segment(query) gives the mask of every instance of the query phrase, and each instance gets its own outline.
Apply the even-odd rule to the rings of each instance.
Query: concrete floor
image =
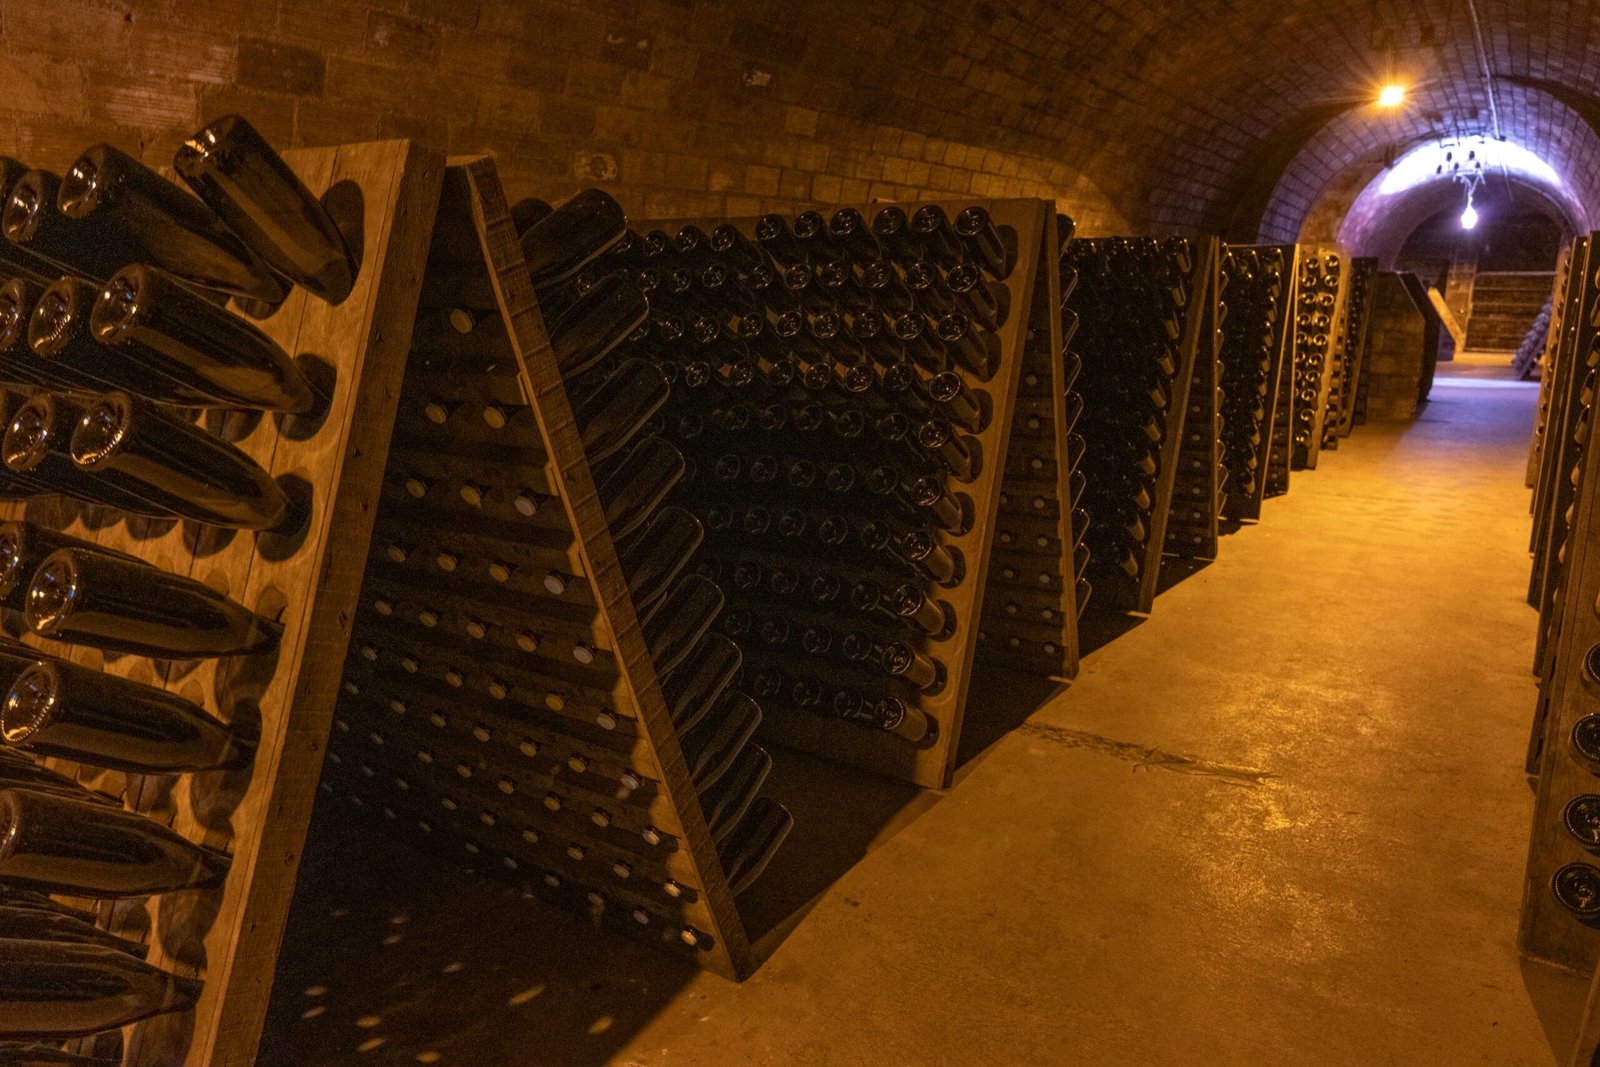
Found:
[[[519,939],[516,963],[461,966],[509,935],[482,909],[457,903],[455,940],[433,937],[404,964],[384,964],[376,937],[409,917],[374,923],[358,979],[339,984],[328,952],[281,970],[264,1063],[355,1062],[349,1051],[362,1038],[373,1062],[676,1065],[1257,1064],[1554,1064],[1570,1046],[1587,981],[1520,964],[1513,943],[1532,796],[1520,767],[1535,695],[1529,667],[1535,616],[1526,604],[1528,501],[1521,474],[1537,386],[1512,383],[1492,367],[1443,371],[1432,402],[1414,424],[1364,427],[1266,508],[1263,522],[1224,539],[1221,560],[1186,577],[1159,598],[1153,616],[1090,653],[1075,684],[1049,695],[986,687],[991,712],[1044,705],[969,763],[951,793],[915,802],[887,820],[873,848],[818,898],[756,976],[739,987],[665,962],[645,949],[565,932],[554,919],[546,943]],[[442,968],[462,981],[448,996],[415,976]],[[291,929],[291,947],[328,943],[315,924]]]

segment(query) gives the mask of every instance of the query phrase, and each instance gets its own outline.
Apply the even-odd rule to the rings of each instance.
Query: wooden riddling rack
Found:
[[[1338,405],[1337,437],[1348,437],[1357,423],[1358,410],[1364,413],[1364,401],[1367,384],[1366,365],[1369,354],[1373,303],[1376,291],[1377,259],[1370,257],[1352,257],[1349,262],[1349,276],[1342,349],[1343,382]]]
[[[701,696],[716,707],[693,706],[649,624],[669,618],[676,593],[710,583],[678,579],[650,616],[635,602],[610,523],[568,387],[594,393],[593,378],[564,381],[493,164],[475,159],[450,168],[423,292],[424,317],[407,371],[330,754],[325,792],[396,828],[421,849],[493,876],[738,980],[755,966],[729,881],[744,819],[778,819],[763,862],[786,834],[785,812],[758,795],[771,763],[763,749],[747,743],[757,709],[724,674]],[[691,629],[684,674],[715,661],[708,614]]]
[[[1291,343],[1295,276],[1292,253],[1276,246],[1228,246],[1223,260],[1227,277],[1228,316],[1224,324],[1221,355],[1224,397],[1222,434],[1226,445],[1225,461],[1230,471],[1223,515],[1231,521],[1259,521],[1275,453],[1283,476],[1287,478],[1287,447],[1272,443],[1275,428],[1287,437],[1288,420],[1283,409],[1286,354]]]
[[[1210,560],[1218,556],[1219,522],[1229,487],[1222,434],[1222,411],[1226,399],[1222,384],[1221,351],[1222,333],[1229,310],[1227,306],[1220,250],[1204,270],[1193,275],[1191,298],[1201,300],[1204,316],[1201,324],[1183,422],[1173,490],[1172,508],[1165,529],[1165,552],[1179,557]]]
[[[1299,250],[1296,306],[1291,465],[1292,469],[1315,469],[1324,438],[1340,368],[1339,350],[1347,288],[1347,257],[1341,250],[1329,247],[1301,246]]]
[[[1589,236],[1575,240],[1570,257],[1570,267],[1553,306],[1552,342],[1547,356],[1543,426],[1535,438],[1536,475],[1532,499],[1531,560],[1528,602],[1538,610],[1533,671],[1540,681],[1524,767],[1530,775],[1540,774],[1546,737],[1546,726],[1556,689],[1555,678],[1559,663],[1555,651],[1563,623],[1561,606],[1569,570],[1563,564],[1571,528],[1568,516],[1577,487],[1574,481],[1583,449],[1578,428],[1586,422],[1585,383],[1592,369],[1585,367],[1587,351],[1579,348],[1583,326],[1584,276],[1595,248]]]
[[[1087,485],[1089,580],[1095,591],[1094,605],[1116,612],[1150,612],[1155,596],[1198,351],[1209,330],[1214,337],[1212,302],[1220,245],[1211,238],[1169,240],[1102,238],[1074,241],[1066,261],[1079,275],[1069,306],[1079,318],[1077,350],[1085,409],[1079,432],[1085,440],[1085,474]],[[1150,505],[1141,516],[1119,493],[1143,477]],[[1160,409],[1145,410],[1152,389],[1164,396]],[[1182,305],[1174,304],[1174,291],[1183,293]],[[1187,273],[1180,269],[1180,256],[1187,256]],[[1148,415],[1143,426],[1127,420]]]
[[[1297,245],[1278,246],[1284,258],[1288,300],[1283,312],[1283,327],[1281,365],[1275,404],[1272,411],[1262,492],[1268,497],[1282,495],[1289,491],[1293,464],[1294,413],[1297,402],[1297,361],[1298,333],[1296,322],[1299,306],[1301,247]]]
[[[1588,972],[1600,961],[1600,866],[1600,762],[1592,758],[1599,751],[1600,669],[1600,539],[1593,535],[1600,525],[1594,488],[1600,481],[1600,451],[1585,446],[1593,410],[1594,366],[1600,359],[1600,285],[1596,281],[1594,235],[1576,242],[1564,300],[1559,350],[1552,350],[1554,381],[1540,482],[1547,493],[1538,511],[1545,528],[1536,531],[1545,561],[1541,627],[1544,631],[1540,701],[1528,766],[1537,776],[1535,810],[1525,883],[1519,947],[1526,956]]]
[[[311,191],[345,207],[334,212],[362,258],[353,293],[335,307],[296,290],[260,327],[291,355],[315,358],[331,367],[331,397],[322,419],[214,417],[206,421],[275,476],[295,475],[313,486],[308,526],[298,539],[140,517],[45,497],[5,507],[6,517],[30,519],[204,582],[285,627],[272,653],[173,663],[39,641],[40,646],[75,662],[176,692],[225,721],[259,716],[260,742],[252,765],[242,771],[136,776],[50,761],[58,769],[199,843],[229,852],[232,867],[223,886],[98,905],[103,924],[118,934],[148,942],[150,964],[205,981],[196,1009],[124,1028],[124,1062],[132,1067],[178,1064],[238,1067],[254,1061],[276,956],[310,816],[376,496],[377,481],[399,379],[444,162],[403,140],[286,152],[285,159]]]
[[[1059,678],[1075,678],[1078,668],[1078,621],[1092,592],[1085,576],[1088,559],[1083,543],[1088,515],[1080,508],[1086,482],[1080,469],[1084,441],[1075,431],[1084,403],[1076,384],[1082,361],[1070,350],[1078,319],[1065,305],[1075,280],[1070,267],[1063,266],[1070,245],[1072,224],[1064,215],[1050,223],[1061,237],[1041,243],[1039,273],[1033,289],[1016,403],[998,509],[988,580],[990,587],[978,633],[980,660]]]
[[[955,369],[991,411],[987,423],[974,435],[982,463],[969,484],[950,480],[948,488],[971,512],[965,533],[937,532],[937,543],[960,556],[965,573],[953,587],[920,582],[924,597],[946,604],[955,626],[948,636],[922,637],[904,631],[899,635],[942,666],[946,677],[937,692],[915,692],[908,685],[892,691],[936,725],[936,735],[919,745],[881,730],[862,728],[799,706],[792,683],[819,679],[832,685],[853,675],[832,653],[799,661],[764,647],[765,639],[754,633],[729,633],[745,653],[746,670],[785,680],[780,691],[756,694],[764,706],[760,735],[776,744],[927,787],[942,788],[952,779],[989,583],[995,581],[992,557],[1003,485],[1019,487],[1013,497],[1057,495],[1068,474],[1055,369],[1044,369],[1037,351],[1060,351],[1059,324],[1051,314],[1034,330],[1033,311],[1047,309],[1056,287],[1059,240],[1053,206],[1043,200],[937,202],[950,219],[967,207],[983,207],[1014,249],[1015,264],[1002,284],[1009,312],[998,328],[981,333],[993,361],[986,379],[956,365]],[[713,430],[689,436],[683,419],[711,428],[744,395],[713,384],[708,392],[675,383],[663,434],[687,454],[697,473],[673,497],[716,531],[718,508],[762,507],[776,519],[784,509],[847,507],[852,521],[876,517],[858,494],[869,461],[894,454],[865,433],[872,446],[829,437],[838,418],[849,418],[852,406],[837,394],[812,398],[831,427],[801,441],[794,430]],[[768,570],[793,564],[823,574],[843,574],[848,595],[850,566],[876,567],[878,557],[851,542],[833,549],[741,533],[709,536],[722,579],[742,565]],[[857,484],[853,503],[832,504],[814,488],[794,490],[782,477],[753,491],[747,478],[734,491],[714,484],[714,469],[724,453],[736,453],[742,463],[764,455],[852,467]],[[800,590],[776,599],[769,593],[731,594],[726,626],[781,609],[797,627],[820,626],[839,636],[870,622],[867,616],[841,604],[821,605]],[[1028,631],[1037,649],[1007,658],[1071,671],[1077,662],[1072,584],[1053,577],[1048,589],[1053,628]],[[1036,377],[1025,395],[1041,418],[1048,409],[1052,426],[1030,431],[1028,456],[1040,462],[1039,477],[1017,482],[1009,463],[1025,363]],[[749,242],[755,239],[757,219],[676,219],[639,222],[634,229],[674,235],[691,225],[705,232],[730,224]],[[1059,516],[1046,527],[1056,540],[1047,548],[1053,576],[1073,573]],[[682,370],[694,356],[674,341],[654,348],[657,358]],[[788,306],[781,297],[760,296],[753,303],[770,322]],[[719,318],[739,308],[716,301],[699,306]],[[854,205],[869,223],[889,204]],[[923,204],[896,204],[912,217]],[[1031,331],[1037,350],[1032,362],[1026,352]],[[988,646],[1008,644],[999,630]],[[741,302],[754,297],[741,291],[730,295]]]
[[[1569,532],[1568,510],[1574,495],[1573,473],[1583,446],[1578,433],[1585,407],[1584,394],[1591,370],[1586,339],[1585,296],[1597,263],[1593,236],[1575,240],[1566,289],[1557,305],[1560,326],[1548,358],[1549,398],[1543,431],[1539,439],[1538,473],[1534,489],[1530,550],[1532,557],[1527,600],[1540,611],[1533,668],[1541,677],[1548,676],[1548,651],[1561,620],[1557,602],[1563,566],[1562,556]]]

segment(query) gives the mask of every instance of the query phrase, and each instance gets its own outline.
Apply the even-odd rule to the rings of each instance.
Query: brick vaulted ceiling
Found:
[[[495,151],[513,193],[558,198],[587,183],[609,188],[642,217],[749,213],[811,203],[950,195],[1056,197],[1090,232],[1204,230],[1244,239],[1296,237],[1306,219],[1329,216],[1408,146],[1456,134],[1499,132],[1541,156],[1567,180],[1569,223],[1600,226],[1600,140],[1584,116],[1600,124],[1600,2],[1575,0],[338,0],[0,0],[0,143],[36,165],[62,167],[84,144],[107,138],[161,164],[202,119],[238,110],[285,146],[407,135],[451,152]],[[1390,72],[1415,86],[1402,112],[1380,116],[1368,104]]]

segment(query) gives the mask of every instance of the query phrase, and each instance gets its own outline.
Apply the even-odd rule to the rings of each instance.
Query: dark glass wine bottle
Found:
[[[68,945],[26,940],[0,940],[0,1004],[5,1004],[4,1033],[17,1038],[63,1039],[99,1033],[161,1014],[192,1009],[204,987],[199,980],[180,977],[151,966],[123,952],[96,945]]]
[[[698,789],[704,790],[714,785],[734,764],[739,754],[759,726],[762,716],[760,706],[746,694],[729,689],[718,698],[715,708],[694,729],[681,733],[683,755],[692,780]]]
[[[173,515],[212,525],[259,530],[283,529],[298,522],[301,516],[291,514],[290,501],[272,476],[236,447],[204,429],[153,404],[122,393],[110,393],[89,404],[74,430],[70,445],[73,462],[88,473],[113,472],[131,484],[137,494]]]
[[[42,658],[13,682],[0,707],[0,739],[40,754],[135,773],[171,773],[244,767],[254,757],[255,739],[240,735],[203,709],[167,691],[66,662]]]
[[[131,559],[127,554],[93,544],[29,521],[14,520],[0,525],[0,606],[19,611],[24,610],[27,590],[33,574],[44,559],[56,551],[67,548],[88,552],[100,552]]]
[[[675,726],[680,732],[687,731],[709,713],[718,698],[737,678],[742,668],[742,656],[738,646],[720,633],[706,633],[695,644],[683,665],[662,681],[662,690]]]
[[[339,304],[350,294],[358,269],[357,261],[329,213],[267,141],[247,120],[235,114],[215,119],[188,139],[177,151],[173,164],[179,176],[249,249],[277,273],[331,304]],[[519,202],[524,221],[532,213]]]
[[[32,314],[45,287],[22,278],[11,278],[0,285],[0,381],[27,386],[38,386],[65,391],[81,388],[80,382],[65,373],[50,360],[36,356],[28,342],[28,329]]]
[[[548,336],[564,378],[574,378],[592,367],[617,347],[648,317],[649,306],[637,283],[622,272],[615,272],[601,279],[548,323]]]
[[[116,507],[136,514],[163,515],[163,510],[136,493],[132,485],[113,473],[95,475],[81,470],[71,460],[70,437],[83,410],[65,399],[46,392],[38,392],[19,408],[7,427],[3,443],[0,447],[6,467],[48,490],[88,502]]]
[[[187,404],[204,403],[204,396],[155,370],[125,359],[118,351],[97,342],[91,328],[92,312],[97,300],[97,289],[80,279],[67,275],[48,287],[39,297],[28,323],[28,344],[37,362],[50,365],[51,372],[69,384],[69,391],[92,394],[108,388],[131,390],[168,403]]]
[[[599,189],[587,189],[576,194],[558,206],[547,216],[529,228],[519,239],[536,290],[542,290],[575,275],[613,246],[627,231],[626,215],[615,199]]]
[[[625,537],[641,525],[685,474],[686,462],[682,453],[661,437],[651,436],[639,441],[599,482],[597,493],[603,505],[608,524],[615,538]]]
[[[643,635],[659,676],[668,675],[681,662],[722,610],[724,602],[721,590],[712,582],[696,574],[681,576],[642,625]]]
[[[635,535],[619,543],[618,558],[637,609],[644,612],[665,592],[704,539],[704,530],[698,519],[681,507],[669,506],[657,513],[646,527]]]
[[[129,259],[150,262],[202,286],[274,306],[286,296],[286,287],[225,223],[206,206],[134,158],[106,143],[86,149],[61,177],[57,205],[66,217],[117,235],[135,252]]]
[[[8,240],[42,268],[46,263],[53,268],[48,279],[35,273],[35,280],[48,281],[64,272],[101,282],[138,257],[124,236],[99,223],[90,223],[67,217],[57,206],[60,178],[44,170],[30,170],[15,183],[0,215],[0,228]]]
[[[746,891],[765,870],[793,828],[794,820],[786,808],[767,797],[757,796],[718,849],[727,877],[730,892],[736,896]]]
[[[143,943],[120,937],[71,916],[25,907],[8,906],[0,898],[0,941],[13,940],[43,941],[67,945],[94,945],[121,952],[138,959],[144,959],[149,951]],[[5,1051],[0,1050],[0,1064],[7,1064]]]
[[[670,389],[657,370],[644,360],[635,358],[622,363],[595,391],[574,409],[574,418],[579,427],[588,459],[591,464],[604,459],[625,447],[667,401]]]
[[[33,632],[65,642],[161,658],[197,658],[260,652],[277,643],[283,625],[252,612],[197,581],[144,564],[96,553],[82,553],[69,549],[56,552],[41,564],[30,586],[25,615]]]
[[[88,319],[93,336],[109,354],[126,363],[139,379],[177,382],[194,395],[185,402],[199,405],[240,407],[297,413],[313,411],[319,400],[302,371],[277,343],[249,322],[208,302],[169,275],[146,265],[132,265],[115,274],[99,293]],[[132,390],[155,399],[164,399],[149,386]]]
[[[1003,281],[1010,275],[1017,257],[1013,239],[1009,246],[1000,228],[994,224],[987,209],[974,204],[959,212],[953,224],[953,228],[961,240],[962,245],[968,256],[994,278]]]
[[[225,853],[194,844],[151,819],[123,809],[20,790],[0,790],[0,880],[13,885],[93,899],[138,896],[219,884],[226,875],[231,861]]]

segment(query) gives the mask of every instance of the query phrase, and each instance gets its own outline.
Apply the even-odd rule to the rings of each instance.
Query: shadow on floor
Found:
[[[563,1064],[579,1067],[604,1064],[696,975],[695,966],[614,934],[596,932],[582,919],[420,852],[329,804],[319,804],[283,942],[258,1061],[262,1067],[320,1067],[370,1061],[374,1063],[438,1063],[470,1067],[508,1067],[543,1061],[544,1049],[561,1048]]]
[[[1043,676],[1025,674],[990,664],[975,664],[968,705],[962,723],[962,732],[957,748],[955,778],[957,783],[976,766],[991,747],[1021,725],[1043,706],[1069,687],[1066,682]]]
[[[1158,578],[1156,595],[1160,596],[1209,566],[1215,560],[1189,558],[1167,555],[1162,557]]]
[[[1134,629],[1146,620],[1145,616],[1099,611],[1095,609],[1091,599],[1090,608],[1079,619],[1079,638],[1080,658],[1087,656]]]
[[[607,929],[596,929],[584,918],[414,848],[388,823],[379,823],[323,796],[317,807],[278,964],[258,1063],[264,1067],[329,1067],[369,1061],[375,1063],[437,1063],[465,1067],[509,1067],[544,1062],[549,1049],[560,1049],[562,1067],[596,1067],[607,1062],[699,974],[694,964]],[[937,804],[944,795],[784,748],[761,792],[790,808],[796,826],[762,878],[737,903],[758,961],[768,957],[830,887],[870,852]]]
[[[1566,1064],[1571,1059],[1582,1022],[1589,983],[1575,980],[1572,972],[1541,962],[1523,959],[1520,964],[1524,987],[1540,1021],[1557,1063]]]
[[[737,902],[757,960],[764,961],[832,886],[872,850],[887,841],[942,800],[943,794],[790,749],[776,749],[773,769],[761,792],[787,807],[794,817],[794,829],[761,878]]]

